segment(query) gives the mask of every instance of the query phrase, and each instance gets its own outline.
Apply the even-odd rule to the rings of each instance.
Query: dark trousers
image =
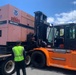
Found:
[[[25,65],[25,61],[23,60],[24,61],[15,62],[15,66],[17,74],[18,75],[20,75],[20,69],[22,69],[23,75],[26,75],[26,70]]]

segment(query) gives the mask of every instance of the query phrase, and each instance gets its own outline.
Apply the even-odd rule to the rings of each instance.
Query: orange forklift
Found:
[[[39,47],[32,49],[34,50],[29,50],[32,52],[30,53],[31,59],[31,63],[34,67],[38,68],[42,68],[46,66],[51,66],[67,69],[72,70],[76,70],[76,58],[75,60],[76,56],[76,23],[69,23],[67,24],[53,25],[53,23],[51,27],[50,24],[46,22],[47,18],[47,16],[41,12],[40,11],[36,11],[38,12],[35,12],[35,38],[38,43],[38,40],[41,39],[41,40],[46,42],[46,45],[44,46],[37,46]]]

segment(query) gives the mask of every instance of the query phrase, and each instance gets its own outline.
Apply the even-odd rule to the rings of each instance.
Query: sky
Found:
[[[55,24],[59,24],[72,23],[76,23],[76,0],[0,0],[0,6],[5,6],[3,5],[9,4],[16,7],[21,10],[28,13],[33,16],[34,16],[34,12],[36,11],[40,11],[44,13],[47,17],[47,23],[48,21],[51,25],[51,23]]]

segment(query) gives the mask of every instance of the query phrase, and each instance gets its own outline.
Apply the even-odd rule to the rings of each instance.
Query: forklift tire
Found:
[[[31,56],[30,55],[26,55],[26,57],[25,62],[27,68],[31,63]]]
[[[37,68],[44,68],[46,64],[46,60],[45,56],[42,52],[38,51],[34,51],[36,52],[33,52],[31,58],[31,62],[32,66],[36,67]]]
[[[8,59],[5,61],[4,62],[1,67],[1,69],[2,75],[10,75],[14,73],[15,71],[15,64],[13,60],[12,59]]]

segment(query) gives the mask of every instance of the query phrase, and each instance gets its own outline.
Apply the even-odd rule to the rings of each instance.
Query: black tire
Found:
[[[26,57],[25,62],[27,68],[31,63],[31,56],[30,55],[26,55]]]
[[[1,69],[2,75],[10,75],[14,73],[15,71],[15,64],[13,60],[11,59],[7,59],[9,60],[4,61],[1,67]]]
[[[39,51],[36,51],[32,53],[31,59],[31,63],[34,67],[38,68],[42,68],[45,67],[46,63],[46,59],[44,54],[43,53]]]

